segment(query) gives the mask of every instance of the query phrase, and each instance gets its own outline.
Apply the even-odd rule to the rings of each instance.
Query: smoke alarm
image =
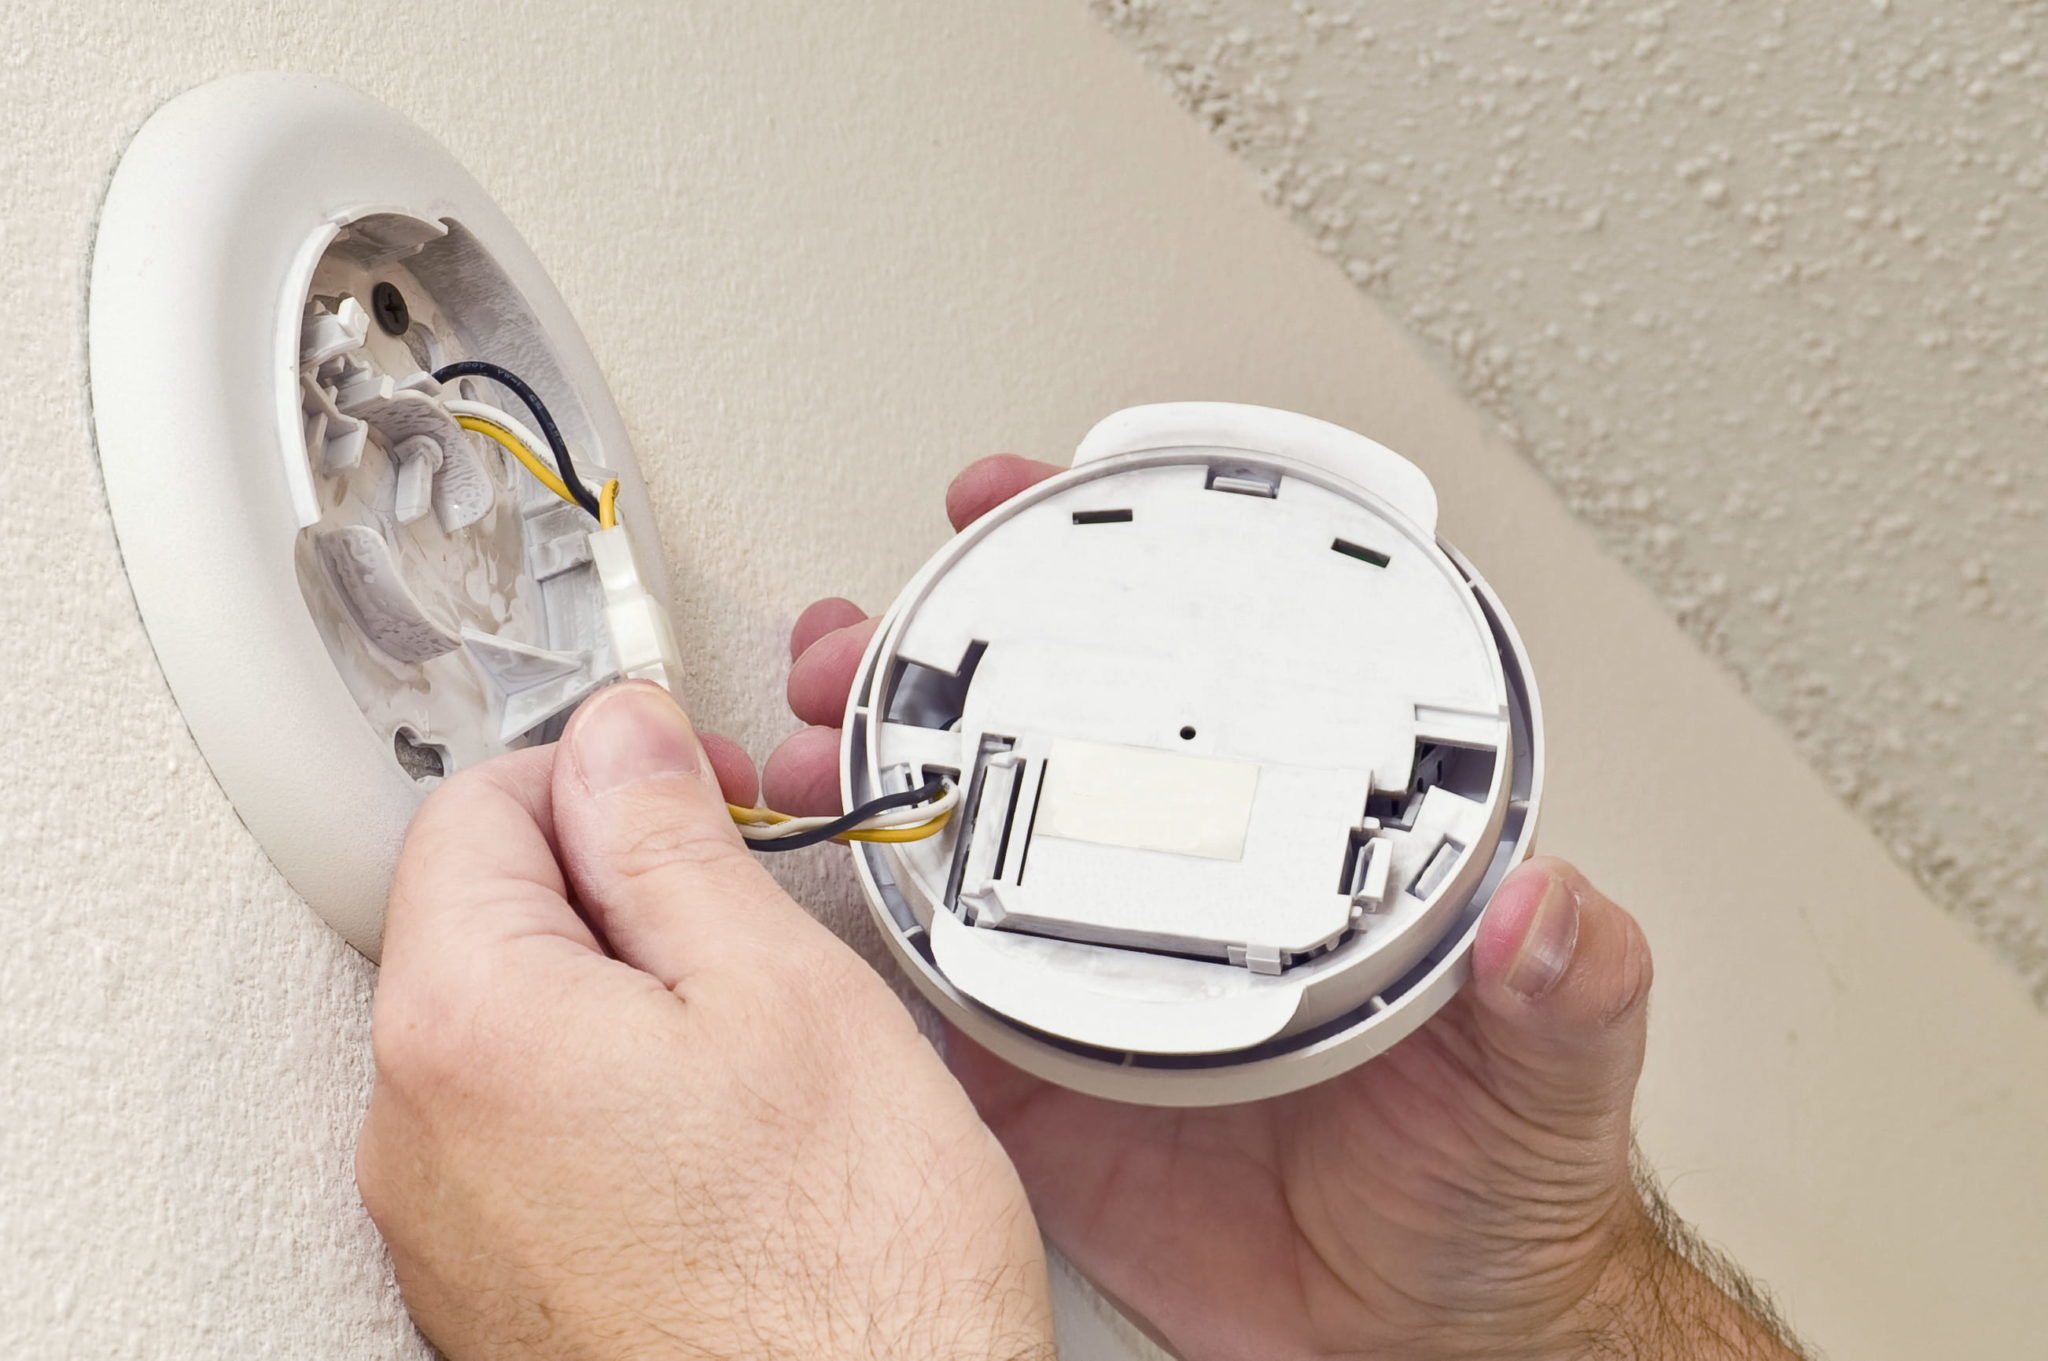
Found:
[[[1465,980],[1479,916],[1495,887],[1531,847],[1543,771],[1540,717],[1527,655],[1493,591],[1436,532],[1436,493],[1417,466],[1364,436],[1302,415],[1243,405],[1191,403],[1138,407],[1107,418],[1082,441],[1073,466],[971,524],[924,567],[886,613],[860,666],[846,716],[841,780],[848,806],[945,778],[962,792],[947,833],[918,842],[856,844],[856,870],[881,932],[918,990],[965,1034],[1023,1069],[1076,1090],[1155,1105],[1204,1105],[1256,1099],[1311,1085],[1373,1057],[1426,1021]]]

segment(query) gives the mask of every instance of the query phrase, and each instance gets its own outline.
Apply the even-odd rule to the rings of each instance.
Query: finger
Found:
[[[555,857],[551,786],[555,747],[543,746],[516,751],[461,772],[442,782],[424,801],[409,827],[389,896],[382,963],[384,984],[439,962],[487,955],[493,946],[524,936],[553,935],[594,950],[598,943],[564,898],[564,882]]]
[[[831,816],[843,811],[839,778],[840,729],[813,725],[784,740],[769,757],[763,771],[763,787],[768,807],[797,816]]]
[[[792,660],[798,658],[815,642],[826,634],[860,622],[867,617],[865,612],[852,602],[838,597],[817,600],[800,614],[792,628],[790,640],[790,655]]]
[[[807,724],[830,725],[841,722],[859,664],[879,621],[868,619],[823,635],[810,645],[792,665],[786,692],[789,705],[796,717]]]
[[[959,530],[1025,489],[1064,470],[1055,465],[1010,454],[1000,454],[974,462],[956,476],[946,492],[947,515],[954,528]]]
[[[943,1051],[947,1064],[986,1122],[1000,1135],[1020,1108],[1047,1088],[1047,1083],[998,1057],[951,1024],[946,1023]]]
[[[701,734],[701,742],[725,801],[747,807],[753,806],[758,796],[758,782],[752,758],[735,742],[716,734]]]
[[[552,788],[559,858],[587,913],[619,958],[674,988],[697,969],[716,967],[742,954],[759,959],[809,920],[750,857],[734,827],[708,756],[683,712],[667,692],[651,684],[630,681],[603,691],[580,706],[563,735]]]
[[[1591,885],[1580,872],[1562,860],[1542,856],[1518,868],[1503,883],[1486,910],[1475,946],[1473,991],[1496,1088],[1523,1116],[1551,1128],[1569,1122],[1617,1120],[1625,1138],[1629,1103],[1643,1060],[1652,969],[1648,944],[1635,920]]]

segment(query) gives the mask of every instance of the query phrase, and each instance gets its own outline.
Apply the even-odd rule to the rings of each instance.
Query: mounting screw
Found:
[[[387,335],[402,336],[410,327],[409,307],[401,291],[390,281],[376,283],[372,291],[371,311],[380,327]]]

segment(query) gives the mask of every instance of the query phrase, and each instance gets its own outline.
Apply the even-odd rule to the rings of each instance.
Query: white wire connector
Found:
[[[680,656],[670,618],[645,583],[630,540],[623,526],[592,531],[589,536],[591,559],[603,589],[605,621],[610,634],[617,671],[623,678],[651,680],[674,694],[678,692],[682,674]]]

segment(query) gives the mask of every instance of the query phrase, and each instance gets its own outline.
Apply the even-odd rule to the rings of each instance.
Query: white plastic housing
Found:
[[[409,816],[438,773],[541,738],[584,693],[620,673],[617,626],[640,673],[658,665],[667,634],[661,555],[631,450],[596,363],[543,269],[486,194],[445,151],[391,110],[347,89],[303,77],[266,74],[226,78],[170,101],[135,136],[108,190],[95,249],[89,314],[90,370],[100,458],[125,566],[153,646],[188,726],[237,811],[296,890],[352,944],[375,957],[391,868]],[[590,486],[617,477],[622,527],[594,547],[594,520],[552,496],[486,439],[457,427],[448,400],[478,397],[527,418],[508,393],[476,378],[437,385],[425,371],[455,359],[486,359],[514,370],[546,398]],[[369,294],[388,281],[410,305],[409,325],[380,321]]]
[[[1462,983],[1480,911],[1505,872],[1530,851],[1541,781],[1541,726],[1528,660],[1496,598],[1464,561],[1435,538],[1435,491],[1415,465],[1362,436],[1301,415],[1247,406],[1192,403],[1134,408],[1106,419],[1083,441],[1073,467],[978,520],[937,555],[897,598],[864,658],[847,711],[844,781],[848,805],[947,773],[965,796],[947,832],[922,842],[857,845],[857,870],[884,935],[922,993],[973,1038],[1027,1070],[1081,1091],[1150,1104],[1201,1105],[1256,1099],[1312,1084],[1369,1059],[1425,1021]]]

